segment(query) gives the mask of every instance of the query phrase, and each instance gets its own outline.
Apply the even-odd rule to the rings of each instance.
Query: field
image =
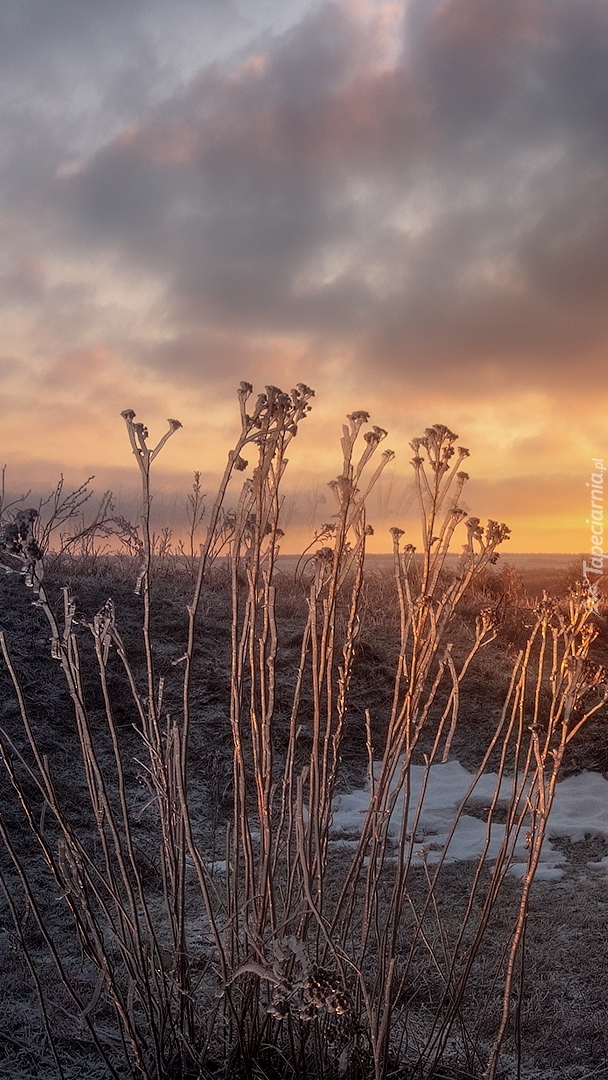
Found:
[[[123,414],[142,479],[143,514],[121,554],[102,554],[95,529],[54,553],[51,530],[21,505],[3,510],[0,737],[2,757],[0,888],[0,1076],[174,1080],[221,1078],[388,1080],[508,1080],[552,1077],[569,1080],[608,1076],[606,876],[588,867],[608,856],[608,837],[597,829],[577,841],[551,833],[550,817],[560,782],[588,770],[608,776],[605,602],[577,580],[579,560],[497,557],[509,530],[465,515],[457,501],[467,478],[454,434],[437,424],[414,442],[422,541],[417,552],[395,528],[391,557],[365,557],[365,499],[389,459],[377,449],[386,434],[355,412],[343,429],[341,474],[332,483],[337,511],[301,561],[280,556],[280,489],[287,447],[308,408],[308,387],[285,395],[270,387],[248,414],[251,387],[241,384],[242,427],[214,505],[206,509],[200,549],[160,550],[150,535],[151,464],[178,422],[151,452],[145,427]],[[459,762],[471,776],[470,788],[453,810],[452,834],[481,822],[486,841],[475,858],[451,860],[448,843],[433,842],[425,799],[441,763]],[[368,788],[356,830],[338,835],[339,801]],[[245,468],[245,447],[257,458],[234,511],[223,507],[226,484]],[[568,858],[552,881],[538,870],[548,837]],[[480,800],[474,789],[491,772],[497,781]]]

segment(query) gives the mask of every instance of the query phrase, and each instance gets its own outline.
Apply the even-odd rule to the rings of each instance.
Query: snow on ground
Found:
[[[433,765],[428,772],[423,766],[411,766],[411,788],[408,827],[413,827],[426,773],[426,788],[414,836],[415,852],[428,847],[427,860],[429,864],[436,863],[447,843],[445,862],[478,859],[488,841],[488,826],[484,820],[466,813],[461,814],[453,836],[449,839],[457,807],[466,799],[466,807],[489,808],[498,787],[498,776],[484,773],[474,785],[474,777],[456,761]],[[546,880],[558,880],[563,877],[568,859],[551,844],[551,838],[568,838],[574,842],[590,837],[598,837],[608,841],[608,782],[600,774],[586,771],[558,783],[537,877]],[[369,804],[369,789],[342,794],[335,801],[332,831],[335,844],[354,844]],[[521,877],[525,873],[527,860],[526,837],[527,828],[525,820],[515,846],[509,873]],[[486,858],[495,858],[504,837],[505,825],[492,822]],[[496,805],[504,810],[513,799],[512,780],[502,779]],[[397,837],[403,816],[403,806],[398,802],[389,826],[392,836]],[[608,877],[608,856],[596,862],[588,862],[589,868]],[[420,855],[415,855],[414,862],[420,863]]]

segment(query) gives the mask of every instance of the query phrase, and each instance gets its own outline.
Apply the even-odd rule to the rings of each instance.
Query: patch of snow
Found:
[[[497,774],[484,774],[477,780],[456,761],[433,765],[429,770],[422,766],[412,766],[410,772],[410,793],[406,832],[414,828],[414,863],[420,863],[423,856],[429,864],[437,863],[444,851],[445,863],[477,859],[485,852],[486,859],[494,860],[505,837],[505,826],[494,821],[489,827],[485,821],[466,813],[462,814],[451,837],[456,811],[466,798],[467,807],[489,808],[492,802],[504,809],[516,798],[521,802],[526,794],[520,783],[517,789],[512,779],[503,778],[499,785]],[[567,858],[552,845],[550,838],[566,837],[575,842],[590,836],[608,840],[608,782],[599,774],[587,771],[558,783],[537,876],[539,880],[556,881],[562,877]],[[349,841],[354,844],[360,832],[370,799],[369,790],[365,789],[341,795],[335,800],[332,828],[333,838],[344,846]],[[525,820],[514,848],[509,874],[523,878],[527,865],[526,826]],[[389,835],[396,840],[403,824],[404,808],[401,794],[390,821]],[[608,872],[608,856],[597,863],[589,863],[594,868]],[[380,766],[375,762],[374,771],[377,778]],[[418,852],[421,846],[428,850],[424,856]],[[426,778],[426,787],[420,804]]]
[[[549,820],[549,835],[554,836],[567,837],[574,842],[582,840],[587,836],[608,839],[608,783],[601,774],[588,771],[584,771],[578,775],[569,777],[557,784],[555,800]]]
[[[587,866],[595,871],[603,872],[608,875],[608,855],[598,861],[588,861]]]

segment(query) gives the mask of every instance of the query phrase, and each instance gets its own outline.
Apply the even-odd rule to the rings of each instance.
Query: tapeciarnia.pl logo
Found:
[[[604,485],[603,474],[606,469],[603,463],[603,459],[592,459],[594,469],[586,486],[590,488],[591,502],[591,517],[586,522],[590,527],[590,550],[591,556],[589,564],[585,559],[583,563],[583,579],[589,590],[590,600],[593,609],[597,614],[597,605],[599,600],[598,589],[600,580],[604,570],[604,559],[608,558],[603,549],[603,529],[604,513],[603,509],[604,491]]]

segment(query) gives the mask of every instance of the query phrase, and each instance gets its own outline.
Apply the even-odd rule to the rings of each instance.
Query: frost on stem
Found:
[[[180,421],[173,418],[168,419],[168,429],[153,449],[148,448],[147,441],[149,434],[148,428],[141,422],[134,422],[136,414],[132,409],[122,410],[121,415],[125,421],[132,449],[140,468],[144,474],[148,472],[151,463],[174,432],[183,426]]]

